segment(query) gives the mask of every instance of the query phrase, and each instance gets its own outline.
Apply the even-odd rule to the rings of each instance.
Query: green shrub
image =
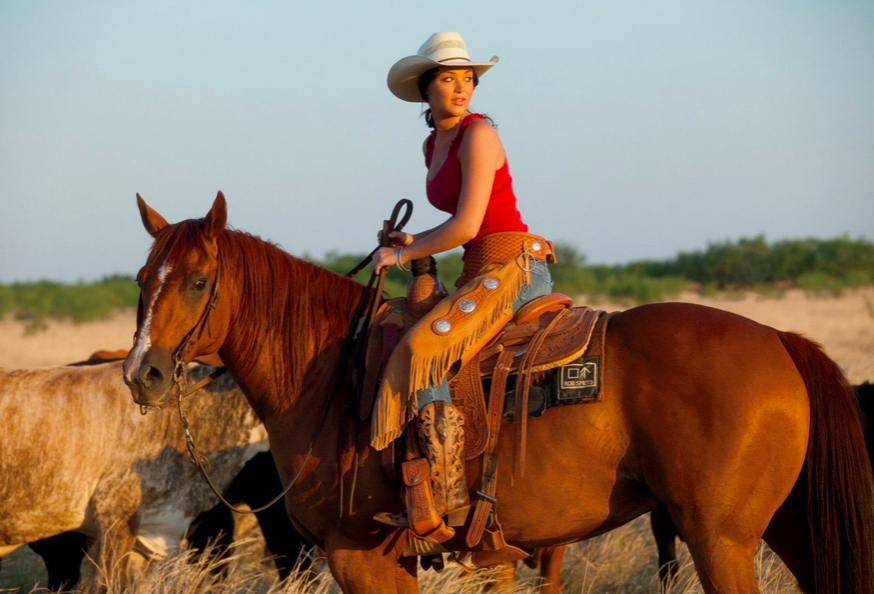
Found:
[[[863,270],[852,270],[846,275],[845,282],[846,285],[854,288],[874,284],[874,277],[871,272]]]
[[[829,293],[834,296],[839,296],[845,286],[843,281],[839,279],[822,272],[811,272],[800,275],[797,280],[797,285],[808,293],[815,295],[825,293]]]
[[[10,287],[4,285],[0,285],[0,320],[14,309],[15,303],[14,295]]]
[[[606,279],[598,292],[603,293],[616,300],[631,300],[639,304],[661,301],[680,292],[687,281],[679,277],[666,277],[658,278],[620,273]]]
[[[44,328],[46,319],[67,319],[77,323],[105,319],[115,308],[131,308],[136,306],[139,294],[139,290],[130,276],[114,275],[105,277],[99,281],[88,283],[81,282],[69,285],[53,281],[40,281],[7,285],[0,285],[0,316],[13,310],[16,318],[28,323],[28,328],[34,331]]]

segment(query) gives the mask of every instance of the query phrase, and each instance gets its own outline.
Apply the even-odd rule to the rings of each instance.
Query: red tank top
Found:
[[[522,220],[517,208],[506,156],[504,165],[496,171],[489,201],[480,229],[476,237],[462,246],[465,252],[483,236],[493,233],[511,231],[528,232],[528,227]],[[475,120],[484,118],[482,114],[472,114],[466,117],[452,142],[446,158],[433,179],[428,180],[426,175],[426,192],[429,202],[437,209],[452,215],[456,214],[462,183],[462,171],[458,153],[466,128]],[[430,169],[436,135],[436,130],[428,137],[426,144],[425,157],[426,166]]]

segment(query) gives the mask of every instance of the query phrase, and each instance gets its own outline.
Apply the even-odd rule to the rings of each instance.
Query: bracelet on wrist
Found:
[[[395,249],[396,263],[396,267],[405,272],[410,272],[412,267],[404,267],[402,263],[402,256],[404,247],[399,247]]]

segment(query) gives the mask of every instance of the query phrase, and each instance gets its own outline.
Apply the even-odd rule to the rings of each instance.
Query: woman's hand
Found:
[[[377,274],[383,269],[398,264],[396,256],[397,248],[393,247],[382,247],[377,250],[372,257],[372,261],[374,270]]]
[[[411,244],[414,240],[414,235],[400,231],[393,231],[389,233],[389,246],[402,247]],[[378,242],[381,242],[382,238],[382,230],[380,230],[377,235]]]

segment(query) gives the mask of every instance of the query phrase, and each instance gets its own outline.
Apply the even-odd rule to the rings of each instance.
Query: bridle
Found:
[[[199,342],[205,330],[209,334],[209,320],[218,303],[221,271],[221,258],[217,256],[217,268],[210,292],[209,298],[197,322],[182,338],[173,352],[174,369],[172,377],[173,391],[171,398],[175,395],[177,412],[183,429],[187,450],[191,461],[220,502],[234,512],[241,514],[255,514],[267,509],[284,497],[296,482],[307,462],[312,451],[312,444],[301,467],[294,478],[282,492],[265,505],[254,509],[241,509],[226,500],[214,483],[210,475],[211,466],[208,457],[198,450],[191,432],[191,425],[182,401],[227,372],[226,366],[219,367],[189,388],[187,384],[187,365],[185,360],[193,348]],[[155,407],[141,405],[141,413],[144,415]]]
[[[334,395],[339,391],[338,387],[345,389],[350,373],[335,373],[321,417],[310,442],[305,458],[290,483],[274,498],[264,505],[255,509],[241,509],[226,500],[214,483],[210,475],[211,466],[208,458],[197,449],[182,401],[227,372],[226,366],[219,367],[207,376],[188,388],[186,358],[208,328],[210,317],[218,302],[221,263],[220,254],[216,256],[217,267],[209,298],[197,322],[183,337],[173,352],[174,369],[172,379],[178,414],[183,430],[190,459],[219,501],[232,511],[239,514],[256,514],[271,507],[284,497],[296,483],[311,456],[328,414]],[[367,340],[368,331],[378,308],[387,270],[383,269],[379,274],[372,274],[350,324],[340,359],[340,365],[351,360],[359,359]],[[345,276],[352,278],[365,268],[374,253],[380,248],[389,245],[389,232],[402,230],[411,217],[413,206],[411,200],[403,199],[396,204],[389,220],[383,221],[383,234],[380,244]],[[138,312],[137,329],[141,329],[142,315],[142,296]],[[145,415],[156,406],[140,405],[141,414]],[[404,216],[398,221],[401,207],[407,207]],[[353,493],[356,480],[353,476]],[[342,494],[341,490],[341,517],[342,513]],[[357,463],[354,470],[357,476]]]

